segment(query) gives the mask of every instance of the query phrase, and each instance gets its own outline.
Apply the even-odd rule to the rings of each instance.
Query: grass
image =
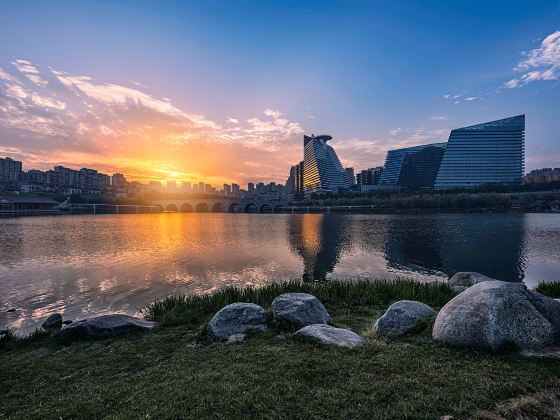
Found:
[[[220,418],[321,418],[432,419],[444,415],[462,416],[477,412],[498,416],[503,411],[508,399],[556,388],[560,374],[560,361],[548,359],[527,359],[515,354],[493,355],[444,347],[432,341],[429,331],[400,339],[378,339],[371,334],[373,323],[394,300],[417,299],[436,307],[442,306],[452,295],[445,285],[431,286],[401,280],[385,284],[365,282],[269,285],[261,289],[227,289],[209,297],[191,296],[164,299],[147,306],[145,316],[162,321],[165,326],[149,334],[62,346],[46,337],[24,342],[8,340],[0,350],[0,418],[7,418]],[[273,298],[283,291],[310,291],[321,299],[330,313],[335,325],[352,329],[366,338],[366,344],[353,350],[325,347],[278,335],[274,332],[255,336],[240,344],[200,343],[199,337],[209,316],[224,305],[237,300],[252,301],[268,308]],[[548,408],[555,394],[545,394]]]
[[[553,298],[557,298],[560,299],[560,281],[554,281],[552,282],[543,282],[538,285],[534,290],[542,294]]]

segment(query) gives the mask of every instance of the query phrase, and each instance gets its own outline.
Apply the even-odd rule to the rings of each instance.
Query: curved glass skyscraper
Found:
[[[525,115],[517,116],[476,125],[452,130],[448,142],[435,183],[435,189],[469,188],[487,184],[521,183],[524,172],[524,165]]]
[[[328,135],[313,136],[309,137],[304,135],[304,159],[303,176],[305,197],[309,197],[313,193],[337,192],[338,188],[347,188],[351,185],[345,170],[341,164],[336,153],[332,147],[325,143],[333,138]]]

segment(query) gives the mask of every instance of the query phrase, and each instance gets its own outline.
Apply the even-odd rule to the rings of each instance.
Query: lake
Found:
[[[519,214],[359,215],[329,214],[169,214],[48,216],[23,218],[0,219],[0,329],[8,326],[20,333],[31,332],[50,313],[60,311],[66,319],[77,319],[92,315],[116,312],[135,313],[154,298],[177,293],[207,293],[227,285],[245,286],[292,279],[319,280],[334,278],[385,277],[405,276],[427,281],[446,278],[458,271],[477,271],[500,280],[523,281],[532,288],[542,281],[560,280],[560,214]]]

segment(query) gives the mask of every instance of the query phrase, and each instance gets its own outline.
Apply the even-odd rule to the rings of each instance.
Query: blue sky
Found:
[[[560,34],[560,1],[415,1],[152,1],[5,1],[0,16],[0,67],[5,77],[0,79],[0,105],[5,111],[0,119],[0,153],[24,159],[30,166],[47,167],[60,162],[71,166],[96,165],[109,171],[123,168],[138,179],[223,180],[284,180],[291,165],[301,159],[301,133],[330,133],[342,162],[360,169],[382,164],[387,149],[446,140],[450,129],[523,113],[527,116],[526,148],[528,169],[560,165]],[[157,166],[165,167],[167,172],[156,173]],[[29,75],[43,78],[38,84]]]

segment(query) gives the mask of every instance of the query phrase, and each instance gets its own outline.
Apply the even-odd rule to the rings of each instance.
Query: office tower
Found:
[[[525,114],[512,117],[452,130],[448,142],[435,183],[435,189],[446,189],[475,187],[485,184],[517,184],[521,183],[524,171],[525,156],[524,152],[525,130]]]
[[[333,138],[329,135],[311,136],[311,137],[304,135],[304,186],[305,196],[308,197],[315,193],[319,194],[330,192],[337,192],[341,188],[346,188],[350,187],[350,181],[333,148],[326,143]]]
[[[356,183],[356,177],[354,172],[354,168],[345,168],[345,171],[348,179],[350,183],[350,185],[355,185]]]
[[[393,185],[408,189],[433,188],[434,184],[447,143],[435,143],[431,144],[418,146],[394,150],[389,151],[379,179],[379,185]]]
[[[4,158],[0,158],[0,182],[7,183],[11,183],[16,182],[20,180],[22,176],[22,162],[14,160],[8,157]]]

